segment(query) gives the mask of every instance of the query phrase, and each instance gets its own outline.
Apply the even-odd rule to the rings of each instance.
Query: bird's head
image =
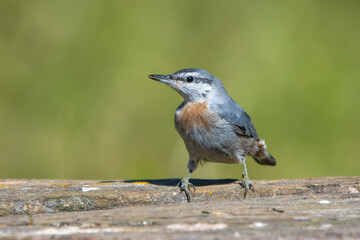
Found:
[[[220,80],[216,78],[206,71],[201,69],[195,68],[190,68],[186,69],[183,69],[169,75],[149,75],[149,78],[166,84],[177,91],[184,99],[186,101],[197,101],[206,100],[212,97],[221,90],[224,90],[223,86]]]

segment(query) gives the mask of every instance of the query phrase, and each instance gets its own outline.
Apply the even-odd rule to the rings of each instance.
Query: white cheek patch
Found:
[[[200,94],[207,94],[212,90],[212,86],[208,84],[202,84],[200,90]]]

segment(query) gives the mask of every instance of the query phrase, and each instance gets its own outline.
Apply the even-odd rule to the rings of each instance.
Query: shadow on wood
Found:
[[[180,180],[181,179],[158,179],[154,180],[146,179],[147,180],[142,179],[140,180],[134,180],[114,181],[100,181],[100,183],[114,183],[118,182],[133,183],[144,182],[160,186],[177,186],[177,185]],[[236,179],[199,179],[193,178],[195,179],[190,179],[190,182],[199,187],[206,186],[217,185],[221,185],[233,183],[240,181]]]

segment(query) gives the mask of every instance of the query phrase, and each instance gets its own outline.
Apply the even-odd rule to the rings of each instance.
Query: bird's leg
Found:
[[[192,187],[195,192],[195,188],[193,184],[189,182],[190,178],[192,172],[195,171],[198,165],[198,161],[193,159],[191,155],[187,165],[189,172],[187,176],[181,179],[177,185],[180,189],[180,194],[183,192],[185,192],[188,202],[190,202],[190,191],[189,186],[190,188]]]
[[[188,202],[190,202],[190,191],[189,186],[190,188],[192,187],[195,192],[195,188],[193,184],[189,182],[189,181],[192,171],[190,170],[187,176],[181,179],[177,185],[180,189],[180,195],[183,192],[185,192]]]
[[[249,190],[249,189],[254,192],[255,192],[255,190],[252,183],[251,182],[248,176],[246,165],[246,158],[244,158],[243,163],[242,161],[243,167],[242,182],[241,184],[242,188],[245,188],[244,197],[245,199],[247,194]]]

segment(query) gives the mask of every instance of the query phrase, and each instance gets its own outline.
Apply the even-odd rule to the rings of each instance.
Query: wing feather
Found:
[[[238,135],[243,136],[252,137],[258,140],[260,140],[253,123],[250,117],[236,102],[231,99],[230,103],[225,105],[226,104],[221,104],[217,105],[217,113],[218,111],[220,117],[229,123],[234,127],[234,130]]]

